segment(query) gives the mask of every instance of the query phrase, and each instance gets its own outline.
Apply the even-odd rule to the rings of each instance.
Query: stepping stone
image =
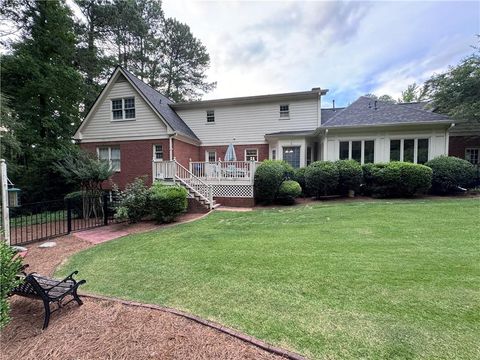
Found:
[[[56,246],[57,245],[56,242],[46,242],[38,246],[40,248],[51,248]]]
[[[26,247],[18,246],[11,246],[12,249],[19,253],[24,252],[26,252],[28,249]]]

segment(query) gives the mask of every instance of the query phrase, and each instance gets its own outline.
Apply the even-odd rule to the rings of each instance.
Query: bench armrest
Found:
[[[77,284],[77,282],[74,278],[73,280],[73,275],[79,274],[78,273],[78,271],[75,271],[63,279],[57,282],[57,283],[50,287],[43,288],[45,292],[49,293],[48,292],[59,285],[66,282],[70,280],[71,281],[75,284],[73,285]]]

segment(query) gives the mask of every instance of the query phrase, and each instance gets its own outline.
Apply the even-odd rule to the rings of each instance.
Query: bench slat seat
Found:
[[[86,282],[85,280],[77,281],[72,277],[79,272],[77,270],[62,280],[47,277],[32,273],[23,277],[23,282],[11,291],[9,295],[16,295],[43,300],[45,311],[45,317],[43,329],[47,328],[49,322],[50,314],[71,301],[76,301],[79,306],[83,304],[77,293],[78,287]],[[51,311],[50,306],[51,302],[56,302],[59,307],[55,310]],[[64,304],[62,304],[63,299],[69,295],[73,296],[71,300]]]

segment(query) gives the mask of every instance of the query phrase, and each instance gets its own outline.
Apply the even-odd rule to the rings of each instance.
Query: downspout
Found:
[[[447,157],[449,153],[449,132],[455,125],[455,123],[452,123],[448,129],[446,130],[445,137],[445,150]]]
[[[177,135],[177,133],[176,132],[170,135],[169,136],[169,159],[170,161],[174,160],[173,153],[173,137]]]

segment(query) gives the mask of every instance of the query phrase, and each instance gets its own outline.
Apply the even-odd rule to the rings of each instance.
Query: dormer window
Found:
[[[214,110],[207,110],[206,113],[206,119],[207,123],[214,123],[215,121],[215,117]]]
[[[131,120],[135,119],[135,97],[127,97],[129,98],[115,99],[111,100],[112,108],[112,120]]]
[[[287,104],[282,104],[284,105],[280,105],[280,118],[288,118],[289,116],[289,105]]]

